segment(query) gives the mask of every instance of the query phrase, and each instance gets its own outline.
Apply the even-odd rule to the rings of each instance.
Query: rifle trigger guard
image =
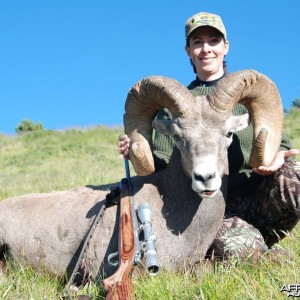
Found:
[[[116,253],[112,253],[108,255],[108,262],[110,265],[115,267],[118,266],[119,260],[118,261],[119,256],[119,252],[114,252]]]

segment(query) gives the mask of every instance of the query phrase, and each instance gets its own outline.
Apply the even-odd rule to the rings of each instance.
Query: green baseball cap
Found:
[[[186,40],[192,32],[197,28],[201,27],[202,26],[209,26],[214,28],[221,32],[225,39],[226,40],[227,39],[226,34],[226,30],[224,25],[220,16],[213,14],[205,12],[201,12],[199,13],[194,15],[187,20],[185,24],[185,30]]]

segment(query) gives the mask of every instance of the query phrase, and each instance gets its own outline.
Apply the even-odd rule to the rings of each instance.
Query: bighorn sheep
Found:
[[[153,229],[157,236],[156,246],[159,260],[162,267],[175,269],[185,260],[192,265],[204,257],[221,224],[224,213],[228,173],[227,150],[232,138],[232,133],[247,126],[248,116],[233,116],[231,110],[236,102],[244,104],[249,110],[255,130],[255,140],[250,162],[253,167],[263,164],[268,165],[272,160],[279,147],[283,120],[282,107],[279,94],[274,83],[265,76],[255,71],[247,70],[228,75],[220,81],[209,96],[195,97],[184,87],[176,81],[165,77],[153,76],[142,80],[132,87],[127,97],[124,120],[125,132],[129,134],[132,143],[130,157],[138,176],[132,178],[136,206],[143,202],[148,201],[152,207]],[[36,267],[41,266],[59,275],[72,271],[80,250],[86,233],[104,201],[108,186],[82,187],[70,191],[18,196],[0,202],[0,258],[4,257],[4,251],[10,257]],[[97,227],[89,244],[83,268],[93,277],[110,275],[116,268],[108,265],[107,258],[110,253],[117,251],[118,207],[111,207],[106,210]],[[155,129],[175,137],[176,146],[167,169],[155,173],[151,151],[152,121],[156,113],[163,107],[168,108],[176,118],[171,121],[153,120]]]

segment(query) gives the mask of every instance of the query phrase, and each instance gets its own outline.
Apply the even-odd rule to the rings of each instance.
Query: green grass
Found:
[[[20,299],[29,300],[55,299],[59,299],[61,292],[61,281],[53,276],[44,272],[36,272],[30,268],[24,267],[18,264],[14,266],[10,266],[9,269],[10,270],[6,277],[0,277],[0,299],[18,300]]]
[[[85,129],[73,129],[65,131],[40,131],[18,136],[12,136],[0,135],[0,200],[17,195],[35,192],[46,192],[54,190],[65,190],[84,185],[98,185],[118,181],[124,176],[124,168],[122,156],[117,153],[117,143],[118,135],[122,133],[122,128],[109,129],[101,126],[93,128]],[[290,252],[290,256],[283,256],[273,259],[268,255],[264,255],[258,262],[254,262],[250,259],[242,262],[232,260],[230,264],[216,263],[212,265],[204,263],[192,272],[184,272],[177,273],[162,271],[155,277],[145,276],[141,278],[133,277],[135,295],[136,299],[156,300],[191,299],[219,300],[229,299],[234,300],[255,299],[286,299],[287,295],[280,292],[282,285],[296,283],[300,284],[300,240],[300,223],[279,245]],[[9,274],[5,277],[0,275],[0,299],[21,300],[62,299],[63,281],[45,272],[38,272],[18,264],[9,265]],[[300,149],[300,137],[299,130],[300,110],[293,109],[285,118],[285,130],[291,136],[294,147]],[[79,293],[88,295],[93,299],[105,299],[105,293],[99,283],[89,283],[81,289]]]
[[[300,151],[300,125],[299,127],[300,121],[300,108],[294,107],[293,107],[285,117],[284,128],[285,132],[286,132],[292,141],[293,147],[299,149]],[[299,162],[300,160],[300,154],[296,157]]]
[[[1,175],[0,180],[1,191],[0,192],[0,200],[15,195],[33,192],[42,192],[54,190],[63,190],[87,184],[95,185],[104,184],[121,179],[124,175],[123,160],[121,155],[117,153],[117,139],[122,130],[119,128],[109,130],[103,127],[98,127],[87,130],[74,129],[66,131],[38,131],[19,136],[0,136],[1,149],[0,164]]]

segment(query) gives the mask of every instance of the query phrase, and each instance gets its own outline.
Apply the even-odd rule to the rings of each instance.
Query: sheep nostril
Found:
[[[205,181],[204,177],[202,175],[198,174],[195,173],[194,176],[195,180],[200,181],[204,183]]]
[[[216,175],[215,171],[214,173],[208,174],[206,178],[207,178],[207,180],[213,179]]]
[[[199,175],[201,174],[194,173],[194,176],[195,180],[199,181],[203,183],[204,183],[214,178],[215,178],[216,174],[215,171],[214,173],[206,174],[205,176]]]

